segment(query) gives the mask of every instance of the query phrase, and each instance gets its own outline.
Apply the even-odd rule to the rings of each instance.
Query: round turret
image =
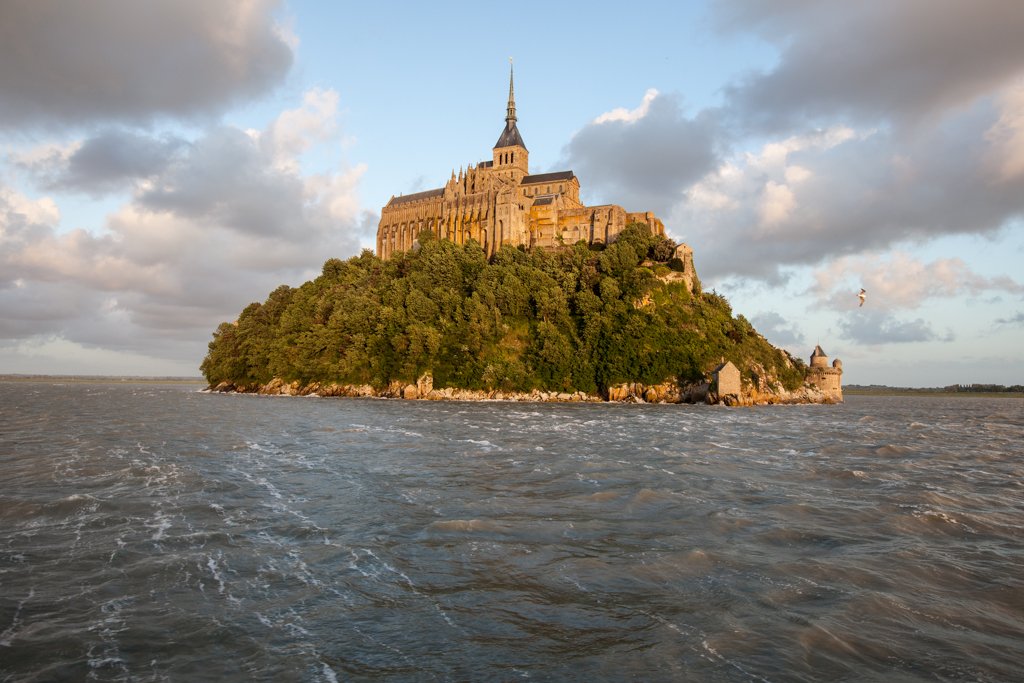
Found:
[[[819,367],[828,367],[827,356],[820,346],[821,345],[817,345],[811,355],[810,360],[810,365],[812,368]]]
[[[841,370],[842,368],[842,361],[838,359],[835,359],[832,364],[832,367],[836,369]]]

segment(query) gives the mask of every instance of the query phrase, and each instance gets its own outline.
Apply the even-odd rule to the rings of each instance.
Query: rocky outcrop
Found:
[[[276,396],[365,397],[411,400],[468,401],[569,402],[604,402],[691,404],[716,404],[728,406],[745,406],[779,404],[803,404],[810,403],[833,404],[837,401],[829,392],[819,390],[812,385],[805,385],[793,391],[788,391],[761,375],[757,384],[745,383],[739,393],[719,395],[712,382],[702,381],[685,383],[669,382],[653,385],[638,383],[626,383],[608,387],[599,395],[577,392],[571,393],[534,390],[530,392],[503,392],[499,390],[472,390],[448,388],[434,389],[432,376],[425,374],[414,384],[393,381],[386,387],[379,389],[367,384],[361,385],[288,382],[276,377],[265,385],[253,384],[237,385],[227,381],[212,385],[204,391],[215,393],[248,393]]]

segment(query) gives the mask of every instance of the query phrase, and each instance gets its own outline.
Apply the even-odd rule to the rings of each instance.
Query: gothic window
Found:
[[[514,153],[510,153],[510,161],[514,163]]]

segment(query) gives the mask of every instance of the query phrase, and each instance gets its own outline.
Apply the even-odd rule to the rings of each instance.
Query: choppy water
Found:
[[[729,409],[699,406],[461,403],[207,395],[183,386],[0,384],[0,681],[102,680],[131,681],[826,681],[1007,681],[1024,679],[1024,404],[1022,400],[850,397],[846,405]]]

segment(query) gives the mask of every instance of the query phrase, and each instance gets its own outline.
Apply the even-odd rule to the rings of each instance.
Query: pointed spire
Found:
[[[514,97],[513,78],[513,61],[510,56],[510,90],[507,108],[507,114],[506,119],[508,127],[510,127],[517,121]]]

